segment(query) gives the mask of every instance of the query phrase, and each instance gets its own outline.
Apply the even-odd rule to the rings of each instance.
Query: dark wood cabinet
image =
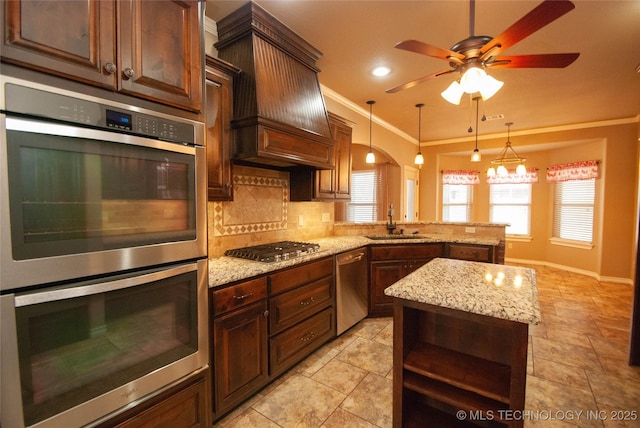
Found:
[[[528,324],[395,298],[394,303],[394,370],[393,427],[420,426],[427,419],[436,426],[461,427],[485,426],[492,427],[523,427],[523,418],[513,417],[514,413],[524,409],[527,359]],[[458,417],[462,409],[466,418]]]
[[[334,258],[328,257],[323,259],[283,271],[270,276],[270,297],[269,301],[270,319],[270,375],[278,376],[336,335],[334,307],[335,307]]]
[[[271,381],[335,336],[335,312],[334,257],[326,257],[321,259],[230,285],[212,289],[211,294],[212,343],[213,403],[213,419],[218,419],[261,389]]]
[[[206,143],[208,186],[208,200],[215,200],[228,201],[233,200],[231,153],[232,132],[231,127],[231,122],[233,111],[233,80],[239,71],[236,67],[216,58],[207,56],[205,74],[205,107]]]
[[[447,245],[447,249],[446,253],[448,258],[471,261],[485,262],[490,263],[495,263],[494,250],[494,246],[484,245],[451,243],[450,243]]]
[[[342,201],[350,199],[351,159],[352,129],[345,120],[333,113],[329,113],[329,121],[332,137],[334,141],[333,154],[335,169],[324,169],[296,168],[291,171],[290,181],[291,183],[290,200],[297,201],[325,200],[329,201],[338,200]]]
[[[429,244],[393,245],[371,246],[369,257],[370,263],[369,316],[373,317],[393,315],[393,299],[383,293],[385,289],[434,258],[443,256],[444,244],[438,243]]]
[[[123,413],[99,425],[99,428],[203,428],[211,426],[208,402],[209,398],[209,379],[210,371],[208,367],[200,370],[181,383],[129,409]]]
[[[113,90],[195,112],[200,112],[202,105],[202,44],[201,3],[193,0],[160,2],[135,0],[109,1],[15,1],[2,2],[3,39],[2,60],[33,69]]]
[[[214,396],[213,403],[214,417],[224,414],[262,388],[268,382],[268,362],[267,358],[268,334],[267,285],[266,276],[217,290],[212,291],[213,325],[213,339],[212,362],[214,381]]]

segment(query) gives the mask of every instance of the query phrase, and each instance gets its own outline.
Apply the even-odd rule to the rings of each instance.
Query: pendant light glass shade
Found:
[[[504,83],[488,75],[482,68],[476,67],[471,67],[460,77],[460,82],[454,81],[441,95],[445,100],[455,105],[459,105],[462,95],[465,93],[473,94],[479,92],[483,100],[487,100],[497,93]]]
[[[421,139],[421,115],[422,107],[425,105],[422,103],[420,103],[415,105],[418,109],[418,152],[415,157],[414,162],[414,163],[420,167],[424,164],[424,158],[422,154],[420,149]]]
[[[374,103],[375,105],[375,101],[371,100],[366,102],[369,104],[370,108],[370,144],[369,151],[366,156],[365,162],[368,164],[374,164],[375,162],[375,155],[372,150],[372,107]]]
[[[471,156],[471,162],[480,162],[481,160],[481,155],[478,148],[476,147],[473,152]]]
[[[371,151],[367,153],[365,161],[368,164],[374,164],[375,162],[375,154]]]

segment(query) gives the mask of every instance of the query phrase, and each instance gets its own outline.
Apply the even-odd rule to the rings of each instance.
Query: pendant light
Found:
[[[508,128],[508,137],[504,148],[495,159],[491,161],[491,165],[498,165],[496,169],[492,166],[487,170],[487,175],[491,177],[496,175],[500,176],[504,176],[508,175],[508,170],[505,164],[518,164],[516,171],[517,175],[522,175],[526,174],[526,168],[524,164],[526,159],[519,156],[512,147],[510,140],[510,126],[514,124],[511,122],[505,124]]]
[[[481,160],[481,155],[478,148],[478,126],[479,106],[478,108],[479,102],[479,97],[475,97],[474,99],[476,102],[476,116],[475,137],[475,148],[471,156],[471,162],[480,162]]]
[[[372,150],[372,107],[374,103],[375,105],[375,101],[371,100],[366,102],[370,107],[370,145],[369,152],[367,153],[365,162],[368,164],[374,164],[375,162],[375,155]]]
[[[421,139],[421,111],[424,104],[420,103],[415,105],[417,106],[419,112],[418,117],[418,152],[415,157],[414,163],[420,168],[424,163],[424,158],[422,154],[420,149]]]

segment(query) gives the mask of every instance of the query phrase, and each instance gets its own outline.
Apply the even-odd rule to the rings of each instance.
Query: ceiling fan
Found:
[[[578,58],[579,53],[566,53],[502,56],[498,55],[512,46],[575,8],[574,4],[568,0],[545,0],[497,37],[481,36],[474,35],[475,0],[470,0],[469,37],[455,44],[449,50],[436,47],[417,40],[405,40],[395,45],[396,48],[433,57],[447,61],[452,68],[434,73],[386,90],[387,93],[394,93],[410,88],[434,78],[453,72],[458,72],[462,74],[461,85],[456,81],[443,93],[443,97],[454,104],[458,104],[463,92],[474,93],[477,89],[469,86],[463,89],[465,85],[465,75],[486,75],[484,68],[565,68]],[[481,93],[484,99],[488,98],[500,89],[502,83],[488,76],[493,81],[494,87],[486,95]],[[456,93],[457,102],[450,100],[444,94],[451,90]],[[471,69],[473,73],[465,73]]]

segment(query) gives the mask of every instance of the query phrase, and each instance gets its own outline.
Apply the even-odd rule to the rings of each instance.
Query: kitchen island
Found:
[[[393,427],[421,426],[427,419],[437,427],[495,426],[522,427],[525,395],[528,336],[528,324],[538,324],[540,316],[535,273],[533,269],[450,259],[436,258],[386,289],[384,293],[394,298]]]

